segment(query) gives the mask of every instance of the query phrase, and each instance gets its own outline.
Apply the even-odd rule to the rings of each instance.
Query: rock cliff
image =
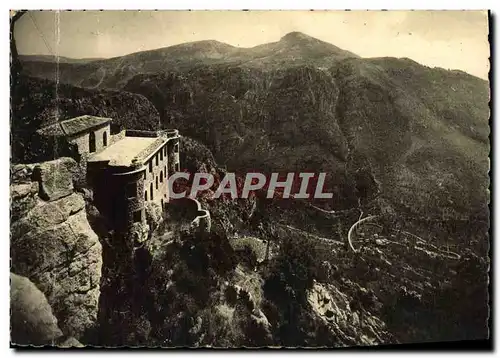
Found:
[[[89,329],[93,328],[97,319],[102,260],[102,249],[97,235],[91,228],[88,221],[83,196],[74,190],[72,179],[77,162],[69,158],[61,158],[53,161],[27,165],[16,165],[11,168],[11,271],[16,274],[25,276],[37,286],[47,298],[62,331],[66,335],[80,339]]]

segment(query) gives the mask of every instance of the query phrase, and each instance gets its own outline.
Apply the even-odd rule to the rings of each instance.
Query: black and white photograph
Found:
[[[491,291],[490,170],[491,164],[490,13],[486,10],[310,10],[10,10],[10,348],[254,348],[309,348],[318,349],[447,346],[454,344],[485,345],[491,338]]]

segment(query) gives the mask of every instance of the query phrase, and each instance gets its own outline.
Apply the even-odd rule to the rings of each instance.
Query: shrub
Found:
[[[162,208],[157,204],[153,202],[147,202],[145,205],[145,211],[147,224],[149,225],[150,229],[150,231],[154,231],[160,224],[162,222],[163,214]]]
[[[226,301],[229,305],[235,305],[237,302],[238,297],[238,293],[234,287],[235,286],[230,285],[225,289],[225,293],[224,293]]]
[[[249,311],[251,311],[255,308],[255,304],[254,303],[251,299],[250,295],[247,291],[242,289],[239,293],[239,299],[245,306]]]

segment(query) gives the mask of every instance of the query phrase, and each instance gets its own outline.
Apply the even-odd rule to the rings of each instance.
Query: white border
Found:
[[[340,1],[309,0],[305,1],[293,0],[256,0],[252,1],[224,0],[184,0],[157,1],[147,0],[136,2],[125,0],[118,3],[105,2],[97,0],[74,1],[54,0],[45,0],[41,3],[34,0],[19,0],[11,3],[9,8],[22,9],[128,9],[134,10],[141,9],[145,10],[166,9],[231,9],[236,10],[247,9],[258,10],[285,9],[289,10],[298,9],[305,10],[314,9],[318,10],[333,9],[341,10],[348,9],[365,10],[369,9],[378,10],[384,9],[397,10],[420,9],[425,10],[436,10],[451,9],[460,10],[464,9],[473,10],[480,10],[491,9],[496,1],[490,0],[463,1],[437,0],[430,1],[426,0],[419,1],[405,0],[393,2],[378,0],[362,0]]]
[[[40,2],[32,0],[3,1],[6,6],[0,21],[5,34],[0,38],[3,53],[0,57],[1,65],[2,92],[1,102],[3,115],[0,123],[3,127],[0,132],[3,149],[0,153],[1,164],[4,169],[1,179],[1,226],[4,232],[0,241],[2,255],[5,266],[9,261],[9,198],[8,185],[9,147],[9,99],[10,95],[9,78],[9,55],[10,51],[9,42],[9,21],[7,15],[8,9],[150,9],[253,9],[257,10],[276,9],[372,9],[376,10],[385,9],[458,9],[481,10],[490,9],[499,16],[498,1],[492,0],[456,1],[433,0],[407,1],[402,0],[394,2],[375,0],[370,1],[364,0],[337,1],[319,0],[296,1],[288,0],[273,1],[267,0],[241,1],[222,0],[202,1],[185,0],[157,1],[142,0],[138,2],[124,0],[113,3],[106,3],[101,0],[64,0],[47,0]],[[2,276],[1,310],[0,329],[2,357],[14,356],[15,352],[9,348],[9,272],[6,267]],[[97,351],[85,351],[78,354],[85,356],[102,356],[111,352]],[[193,354],[188,352],[164,351],[168,355]],[[498,308],[496,304],[499,298],[495,294],[495,322],[497,322]],[[492,221],[497,222],[500,214],[496,211]],[[495,138],[499,139],[499,128],[495,126]],[[347,352],[331,352],[338,356],[344,356]],[[499,93],[495,93],[494,103],[498,104]],[[496,326],[495,333],[495,342],[499,335],[499,330]],[[215,351],[205,354],[217,355],[223,352]],[[432,356],[438,353],[424,353],[418,355]],[[498,73],[498,58],[495,58],[495,67]],[[496,155],[499,146],[495,145],[494,150]],[[233,351],[225,354],[242,354]],[[51,355],[59,352],[44,352]],[[495,282],[497,279],[497,270],[495,270]],[[143,350],[135,354],[145,354]],[[268,355],[267,351],[258,353]],[[494,36],[498,39],[496,30]],[[496,252],[491,255],[496,258]],[[29,355],[35,353],[23,353]],[[498,199],[496,194],[494,199]],[[129,354],[134,354],[132,350]]]

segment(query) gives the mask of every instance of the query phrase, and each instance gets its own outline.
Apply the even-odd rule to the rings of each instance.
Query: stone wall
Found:
[[[211,217],[209,211],[204,209],[199,209],[201,210],[197,210],[196,217],[192,222],[192,226],[196,231],[200,232],[209,233],[211,229]]]
[[[156,131],[138,130],[133,130],[130,129],[126,130],[126,136],[139,137],[157,137],[161,134],[160,133]]]
[[[180,143],[179,138],[176,138],[171,140],[167,143],[168,161],[168,175],[170,176],[174,174],[176,172],[180,171]]]
[[[164,143],[164,139],[162,138],[157,138],[156,140],[138,154],[137,157],[140,160],[148,160],[150,156],[155,155],[155,153],[159,151],[160,147],[163,147]]]
[[[99,128],[90,130],[70,137],[68,141],[77,145],[78,147],[78,152],[81,154],[86,153],[90,153],[89,140],[90,134],[92,131],[95,135],[95,146],[96,150],[92,153],[96,153],[104,149],[105,149],[103,137],[105,132],[107,137],[107,147],[112,143],[112,139],[110,131],[110,124],[108,124]]]
[[[94,191],[94,203],[101,213],[107,218],[114,229],[119,232],[127,232],[130,227],[135,223],[140,222],[145,223],[144,202],[144,192],[146,189],[144,186],[144,179],[145,171],[143,165],[136,169],[128,167],[109,167],[102,163],[91,163],[88,168],[88,180]]]
[[[113,144],[124,138],[126,134],[126,130],[123,130],[113,135],[111,135],[111,139],[110,144]]]
[[[173,219],[178,220],[182,223],[184,221],[183,229],[194,233],[209,233],[211,230],[211,219],[210,212],[202,208],[201,204],[198,200],[189,198],[173,199],[168,205],[168,209]]]
[[[145,186],[144,175],[145,171],[135,173],[124,176],[121,176],[122,182],[123,193],[126,199],[126,217],[127,225],[129,228],[135,223],[146,223],[145,207],[144,209],[145,202],[144,193],[146,189]],[[131,184],[135,189],[135,196],[131,196],[127,197],[127,193],[126,186]]]

